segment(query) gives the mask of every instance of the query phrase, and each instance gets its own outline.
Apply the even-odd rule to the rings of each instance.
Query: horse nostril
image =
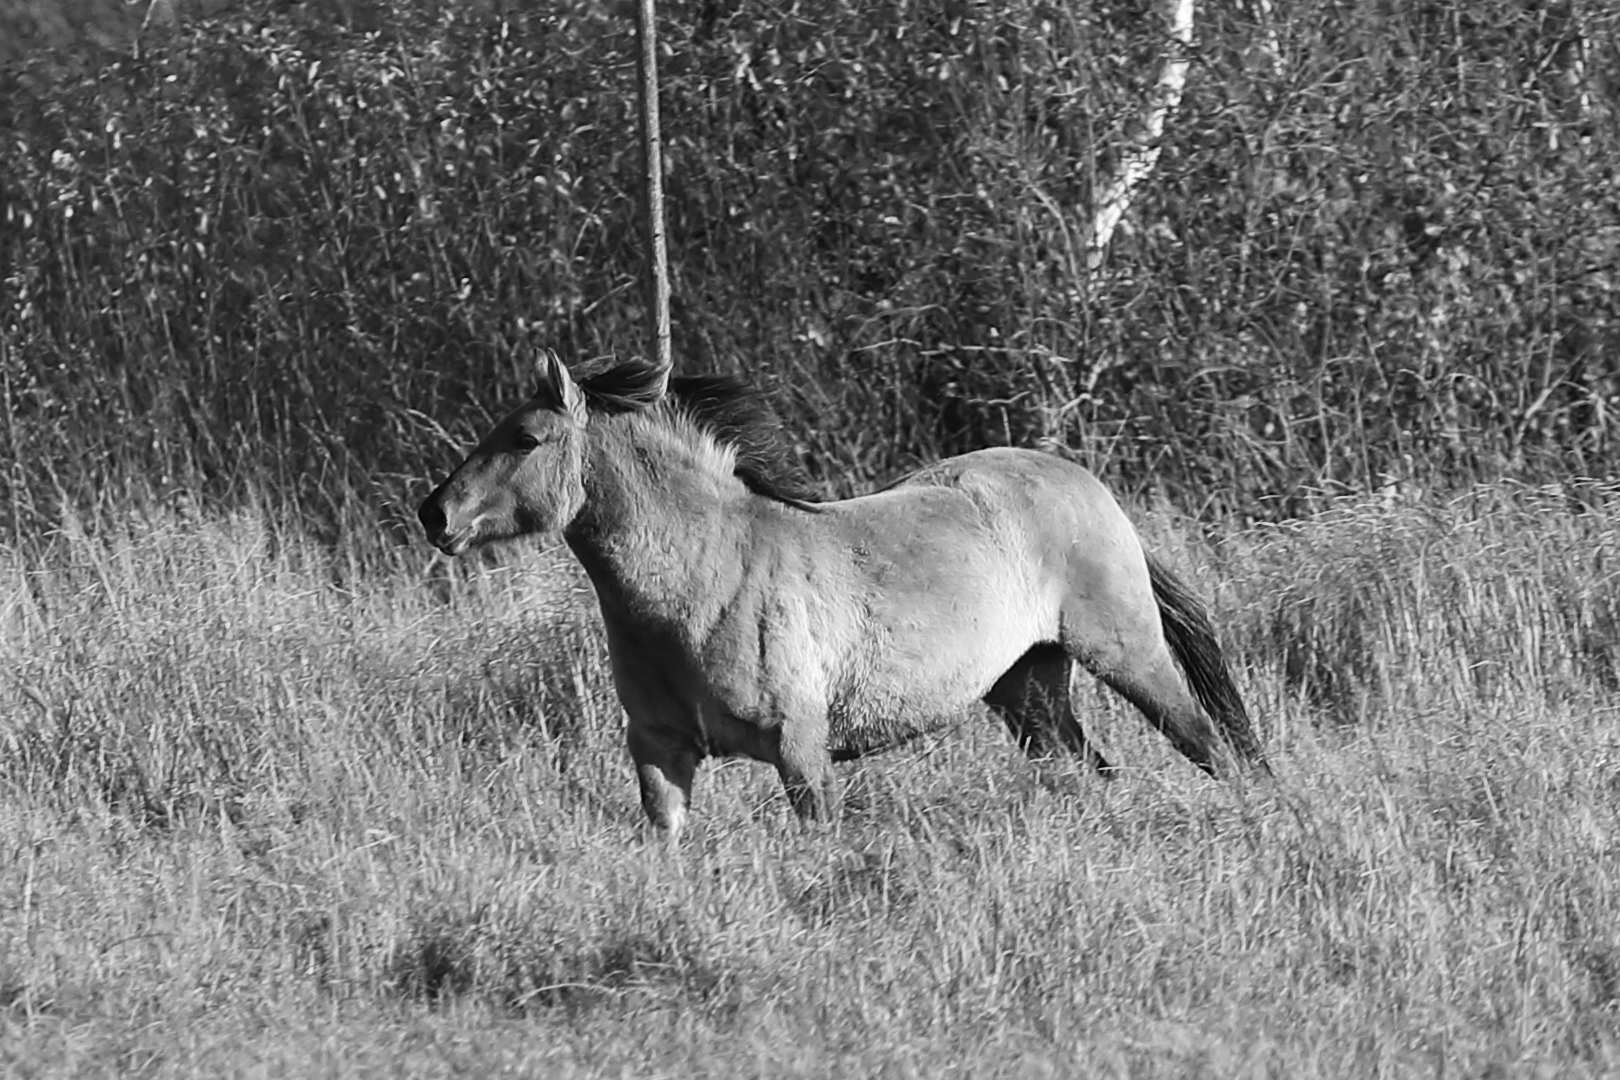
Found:
[[[445,514],[438,500],[431,496],[419,506],[418,515],[419,519],[429,539],[433,540],[438,538],[443,532],[447,524]]]

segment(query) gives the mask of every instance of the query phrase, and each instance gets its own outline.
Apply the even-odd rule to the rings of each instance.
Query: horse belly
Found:
[[[831,731],[835,746],[874,750],[941,727],[981,699],[997,679],[1036,643],[1056,633],[1056,616],[1048,617],[1029,589],[988,589],[975,596],[940,596],[873,622],[861,651],[831,707]]]
[[[858,614],[848,634],[831,705],[830,729],[835,745],[873,749],[937,727],[979,700],[1005,671],[1036,642],[1057,639],[1061,589],[1053,588],[1048,568],[1030,558],[1024,532],[998,507],[989,507],[949,484],[908,484],[850,503],[836,523],[841,545],[850,552]]]

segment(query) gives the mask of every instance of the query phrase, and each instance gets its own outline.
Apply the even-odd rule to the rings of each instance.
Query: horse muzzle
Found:
[[[454,557],[469,547],[473,534],[473,529],[454,531],[450,529],[442,504],[435,494],[427,498],[419,507],[418,516],[428,540],[432,545],[445,554]]]

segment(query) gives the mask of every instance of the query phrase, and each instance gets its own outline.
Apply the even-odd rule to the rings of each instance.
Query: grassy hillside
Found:
[[[1620,712],[1614,708],[1616,493],[1589,489],[1579,502],[1496,488],[1470,502],[1417,506],[1359,502],[1293,525],[1191,539],[1183,524],[1154,518],[1146,531],[1210,593],[1281,778],[1275,789],[1241,791],[1205,780],[1100,690],[1087,716],[1127,774],[1107,785],[1065,760],[1032,767],[984,716],[921,745],[845,766],[849,807],[837,830],[800,829],[769,769],[738,762],[705,768],[690,837],[670,856],[645,835],[588,594],[561,553],[517,549],[502,565],[456,577],[426,557],[353,588],[329,551],[247,512],[225,520],[130,520],[114,538],[63,534],[46,546],[9,553],[2,584],[0,727],[0,1067],[21,1075],[545,1075],[1178,1076],[1609,1075],[1620,1065],[1613,1020],[1620,1000]]]

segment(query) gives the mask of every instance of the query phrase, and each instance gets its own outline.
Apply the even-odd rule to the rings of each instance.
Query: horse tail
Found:
[[[1146,560],[1164,635],[1192,691],[1234,752],[1269,774],[1270,770],[1254,733],[1245,705],[1234,682],[1206,609],[1192,589],[1173,574],[1167,566],[1148,553]]]

